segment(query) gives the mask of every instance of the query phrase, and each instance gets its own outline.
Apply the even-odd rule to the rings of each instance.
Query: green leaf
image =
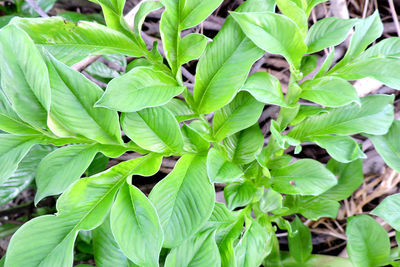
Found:
[[[3,91],[0,86],[0,129],[6,132],[18,135],[42,135],[42,134],[23,121],[17,114],[12,107]]]
[[[312,246],[311,233],[308,227],[296,216],[293,222],[291,223],[293,234],[292,236],[288,235],[289,245],[289,250],[292,257],[295,258],[298,263],[305,263],[311,255],[312,251]]]
[[[182,30],[196,26],[204,20],[221,4],[222,0],[192,0],[188,1],[178,0],[162,0],[162,3],[165,5],[166,9],[163,14],[160,23],[160,30],[165,53],[169,64],[172,70],[173,74],[177,74],[180,70],[180,65],[184,63],[187,59],[187,53],[184,48],[190,40],[180,39],[180,33]]]
[[[243,229],[244,219],[244,215],[239,215],[234,221],[217,233],[216,239],[218,247],[221,257],[221,267],[237,267],[236,262],[235,256],[234,245],[241,234]]]
[[[96,104],[96,107],[103,107],[123,112],[135,112],[150,107],[154,107],[163,105],[167,103],[175,96],[183,92],[184,87],[179,85],[176,80],[163,72],[146,67],[137,67],[120,77],[113,79],[108,85],[105,93]]]
[[[113,266],[128,267],[132,267],[132,264],[126,257],[122,252],[114,238],[111,230],[109,217],[107,217],[101,225],[92,231],[93,235],[93,245],[94,257],[95,263],[99,266]]]
[[[163,232],[156,211],[151,203],[141,191],[132,185],[125,184],[121,189],[111,210],[111,226],[113,234],[122,251],[127,257],[138,265],[143,266],[159,266],[158,260],[163,242]]]
[[[135,16],[134,15],[134,20],[133,27],[135,34],[139,36],[142,28],[142,26],[146,16],[150,13],[163,7],[162,2],[161,4],[159,0],[146,0],[139,2],[134,8],[135,11],[132,10],[131,12],[134,12]]]
[[[283,199],[281,194],[271,189],[266,190],[263,195],[260,199],[259,204],[259,206],[260,210],[265,213],[272,212],[275,210],[282,208],[282,199]]]
[[[247,78],[248,74],[253,63],[263,56],[264,52],[252,43],[241,30],[232,17],[228,17],[223,26],[215,38],[207,47],[204,54],[200,58],[196,71],[196,80],[194,90],[194,98],[196,109],[200,114],[204,114],[212,112],[222,107],[231,101],[237,92],[242,86]],[[264,11],[273,11],[275,5],[274,1],[255,0],[248,0],[236,10],[241,12]]]
[[[212,231],[206,231],[201,233],[197,234],[192,238],[182,243],[179,247],[173,248],[166,258],[165,267],[201,267],[205,266],[216,267],[221,266],[221,261],[218,249],[214,239],[215,233]]]
[[[308,27],[308,17],[304,9],[296,4],[296,0],[276,0],[278,8],[282,13],[282,14],[286,16],[295,22],[300,31],[302,35],[303,36],[307,35]]]
[[[355,267],[376,266],[387,265],[383,264],[388,260],[390,253],[390,241],[386,230],[376,221],[372,218],[366,215],[361,215],[350,218],[346,229],[346,233],[348,240],[346,249],[351,261]]]
[[[184,124],[181,129],[183,136],[185,144],[184,149],[186,151],[196,152],[199,153],[208,151],[210,144],[207,140],[202,137],[201,135],[188,125]]]
[[[31,17],[38,17],[40,16],[28,3],[24,1],[21,6],[21,10],[24,14],[26,16]],[[38,0],[37,3],[37,4],[43,11],[48,12],[51,10],[54,5],[56,1],[57,0]]]
[[[150,193],[149,198],[154,205],[159,216],[164,233],[164,247],[171,248],[179,246],[185,240],[197,232],[211,215],[214,205],[215,193],[214,189],[207,176],[206,161],[205,157],[188,154],[182,157],[177,163],[173,171],[165,178],[156,185]]]
[[[211,148],[208,153],[207,158],[207,171],[209,179],[213,183],[217,182],[220,183],[226,183],[241,180],[240,178],[244,176],[244,174],[240,168],[236,164],[231,162],[227,160],[223,152],[218,150],[214,148]]]
[[[0,134],[0,185],[6,182],[6,181],[17,169],[19,164],[29,151],[32,147],[32,146],[39,141],[31,138],[33,137],[25,136],[18,136],[7,134]]]
[[[382,57],[377,57],[364,60],[356,60],[333,72],[330,74],[348,80],[357,80],[362,78],[369,77],[374,79],[386,85],[395,89],[400,90],[400,79],[397,74],[396,70],[400,67],[400,63],[398,58]]]
[[[125,35],[119,32],[96,23],[83,21],[76,24],[66,21],[59,17],[52,17],[50,18],[37,18],[33,19],[21,18],[14,19],[12,23],[25,31],[33,40],[36,44],[45,48],[57,59],[68,65],[72,65],[80,61],[89,56],[95,55],[114,54],[126,55],[136,57],[144,56],[145,52],[142,46]]]
[[[18,165],[18,169],[7,179],[7,181],[0,186],[0,206],[7,203],[16,197],[24,190],[29,186],[35,177],[36,173],[37,166],[39,165],[40,160],[53,150],[53,148],[49,146],[38,146],[34,146]]]
[[[302,57],[307,51],[307,47],[304,41],[301,33],[296,24],[290,19],[285,16],[269,12],[231,12],[231,14],[248,37],[259,47],[267,52],[284,56],[289,63],[295,68],[299,69]],[[280,30],[285,28],[285,31]]]
[[[178,122],[180,122],[193,119],[197,117],[197,116],[194,112],[188,105],[186,102],[176,98],[173,98],[165,105],[163,107],[168,109],[176,118]]]
[[[400,227],[400,194],[395,194],[387,197],[370,213],[374,215],[378,216],[385,220],[385,222],[386,222],[397,231],[399,231]]]
[[[141,147],[148,150],[156,152],[177,151],[181,151],[184,144],[182,135],[178,123],[172,114],[166,109],[162,107],[157,107],[153,108],[149,108],[133,113],[123,113],[121,119],[122,128],[128,137]]]
[[[323,193],[321,196],[310,196],[288,195],[286,196],[284,202],[284,207],[289,208],[292,213],[297,213],[301,214],[308,219],[313,220],[318,220],[325,217],[331,218],[335,218],[337,217],[340,206],[339,202],[325,198]]]
[[[179,60],[178,65],[182,65],[188,62],[199,58],[203,53],[206,47],[207,43],[207,37],[201,34],[193,33],[187,35],[183,37],[180,43],[178,52],[180,57],[179,56]]]
[[[246,92],[240,92],[229,104],[216,112],[213,119],[213,126],[214,136],[217,141],[221,141],[226,137],[249,127],[256,123],[262,112],[264,104],[257,101],[251,95]]]
[[[360,148],[359,144],[352,138],[348,136],[316,136],[311,139],[319,146],[327,150],[328,154],[337,161],[345,163],[351,162],[360,158],[366,158],[366,156]]]
[[[95,174],[99,173],[105,170],[109,162],[109,158],[102,153],[97,153],[94,158],[92,162],[87,169],[85,173],[88,175],[86,176],[91,176]]]
[[[332,65],[333,62],[335,58],[335,49],[333,46],[330,52],[326,57],[323,63],[323,64],[314,78],[319,78],[323,76],[327,73],[329,69]]]
[[[366,59],[374,57],[381,57],[383,56],[393,58],[398,58],[400,55],[400,38],[398,37],[391,37],[383,40],[367,49],[367,50],[358,57],[360,59]]]
[[[286,107],[287,105],[284,98],[279,80],[274,76],[266,72],[257,72],[252,75],[248,78],[246,82],[240,90],[249,92],[252,96],[260,102],[264,103],[277,105]]]
[[[264,137],[260,129],[258,122],[252,126],[235,134],[228,137],[223,140],[223,144],[224,144],[227,150],[228,156],[234,163],[241,165],[250,163],[255,160],[257,154],[259,154],[264,144]]]
[[[295,118],[290,122],[290,125],[297,125],[302,122],[309,117],[314,115],[318,115],[322,113],[326,113],[329,111],[319,106],[309,105],[300,105],[300,106]]]
[[[223,203],[216,202],[212,213],[206,224],[204,225],[204,229],[214,228],[217,232],[217,243],[219,243],[219,238],[221,233],[223,233],[226,228],[237,222],[238,218],[239,215],[237,213],[233,212],[227,208],[225,204]]]
[[[387,133],[388,130],[393,121],[393,96],[385,95],[373,95],[361,98],[361,107],[355,103],[336,109],[331,109],[326,113],[310,117],[301,123],[294,127],[288,136],[301,140],[309,139],[315,136],[335,134],[340,135],[348,135],[360,133],[366,133],[380,135]]]
[[[115,194],[124,182],[127,177],[133,174],[148,176],[152,175],[158,170],[161,163],[161,157],[157,155],[150,155],[143,157],[121,163],[102,173],[92,177],[79,180],[66,191],[57,201],[57,216],[51,215],[47,215],[35,218],[22,226],[13,237],[10,243],[6,259],[6,266],[39,266],[43,267],[62,266],[72,266],[73,262],[73,247],[76,236],[79,230],[90,230],[100,225],[110,210]],[[35,240],[34,244],[28,240]]]
[[[319,4],[328,1],[326,0],[306,0],[307,2],[307,12],[305,12],[309,15],[314,7]]]
[[[272,179],[272,187],[275,191],[286,194],[305,195],[318,195],[326,191],[337,184],[336,177],[320,163],[314,160],[308,159],[302,159],[288,166],[271,171]]]
[[[375,147],[377,151],[382,157],[384,160],[390,167],[400,173],[400,142],[399,138],[400,130],[400,120],[395,120],[390,128],[388,133],[382,136],[375,135],[368,135]]]
[[[46,62],[49,70],[52,98],[50,112],[54,117],[54,121],[56,121],[69,131],[86,137],[104,144],[123,144],[121,137],[118,117],[118,113],[104,108],[95,108],[94,105],[103,93],[101,89],[78,72],[58,61],[48,54]],[[49,123],[49,128],[62,137],[70,137],[61,131]]]
[[[363,160],[359,159],[350,163],[341,163],[331,159],[328,163],[326,167],[333,173],[338,176],[338,183],[333,187],[324,193],[322,197],[333,200],[340,201],[346,199],[352,195],[361,185],[363,181],[364,177],[362,169],[362,161]]]
[[[375,11],[374,14],[364,19],[358,21],[358,23],[355,28],[355,31],[353,35],[348,49],[345,56],[336,67],[336,69],[347,63],[354,58],[361,54],[367,47],[369,45],[382,35],[383,29],[383,25],[380,18],[378,11]]]
[[[62,193],[72,184],[79,179],[89,166],[98,151],[97,145],[71,145],[56,150],[45,157],[40,163],[37,170],[36,183],[38,189],[35,198],[35,204],[45,197]]]
[[[224,189],[224,196],[227,203],[228,208],[232,210],[238,207],[242,207],[245,206],[250,203],[253,199],[258,189],[252,182],[248,181],[245,181],[241,182],[234,182],[227,185]]]
[[[359,104],[360,104],[360,100],[357,92],[355,88],[349,83],[345,80],[337,77],[326,76],[324,77],[307,81],[301,84],[302,91],[300,95],[301,98],[306,99],[324,106],[331,107],[338,107],[342,106],[347,105],[353,102]]]
[[[301,66],[300,70],[304,77],[305,76],[306,76],[312,72],[317,68],[317,64],[319,59],[319,57],[315,55],[307,55],[309,56],[304,56],[301,63]]]
[[[11,25],[1,29],[0,34],[0,59],[1,81],[1,86],[16,113],[26,122],[36,127],[46,129],[47,113],[50,107],[50,86],[48,74],[45,64],[38,50],[35,45],[25,32]]]
[[[101,5],[106,23],[109,28],[115,29],[121,31],[127,31],[127,26],[125,21],[124,20],[123,15],[123,11],[125,3],[126,0],[89,0],[100,5]]]
[[[236,265],[242,267],[249,267],[260,266],[263,260],[270,252],[272,248],[272,244],[271,239],[272,235],[268,232],[266,228],[261,226],[257,221],[251,218],[246,217],[246,231],[241,239],[235,247]]]
[[[310,257],[306,263],[308,267],[317,267],[321,266],[328,267],[339,267],[337,266],[346,267],[354,267],[349,259],[335,256],[321,255],[315,254]],[[281,266],[299,267],[303,267],[305,265],[303,264],[298,264],[289,254],[289,252],[283,251],[281,251],[282,259],[282,261],[278,263],[282,265],[276,265],[276,267]],[[273,266],[275,267],[275,265],[271,265]]]
[[[310,29],[305,40],[308,47],[308,53],[314,53],[322,50],[331,46],[335,46],[340,44],[346,39],[350,32],[350,31],[357,22],[357,20],[345,19],[334,17],[330,17],[319,20],[315,23]]]

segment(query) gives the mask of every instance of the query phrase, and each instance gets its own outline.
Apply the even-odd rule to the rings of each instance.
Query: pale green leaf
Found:
[[[6,266],[11,266],[15,267],[30,266],[50,267],[57,266],[72,266],[73,262],[73,250],[74,242],[79,230],[90,230],[100,225],[108,213],[110,209],[116,193],[127,177],[134,174],[145,176],[153,175],[159,169],[161,162],[161,157],[157,155],[150,155],[143,157],[121,163],[106,171],[97,175],[87,178],[79,180],[68,189],[57,201],[57,216],[51,215],[42,216],[34,219],[23,225],[12,238],[6,260]],[[30,240],[35,240],[35,242],[30,242]]]
[[[385,220],[386,224],[387,223],[397,231],[399,231],[400,229],[400,194],[395,194],[387,197],[370,213],[374,215],[378,216]]]
[[[8,99],[0,87],[0,129],[6,132],[18,135],[41,135],[41,133],[36,130],[31,126],[23,121],[14,110],[11,105]]]
[[[39,142],[38,141],[28,136],[18,136],[7,134],[0,134],[0,186],[17,170],[19,164],[35,143]]]
[[[201,34],[194,33],[186,35],[184,38],[183,37],[180,43],[178,52],[180,57],[179,58],[179,65],[182,65],[190,61],[197,59],[202,55],[207,44],[207,37]]]
[[[180,86],[173,78],[161,71],[159,71],[146,67],[138,67],[125,74],[112,80],[108,85],[104,94],[96,104],[96,107],[103,107],[123,112],[135,112],[150,107],[154,107],[163,105],[167,103],[175,96],[181,94],[185,87]]]
[[[227,203],[228,208],[232,210],[238,207],[242,207],[245,206],[250,203],[253,199],[257,191],[257,187],[251,182],[249,181],[245,181],[243,182],[234,182],[227,185],[224,189],[224,197]]]
[[[117,112],[112,111],[104,108],[95,108],[94,105],[104,91],[78,72],[58,61],[48,53],[46,63],[49,70],[52,98],[50,112],[58,123],[63,126],[69,131],[86,137],[104,144],[121,144],[122,140]],[[70,137],[59,131],[54,132],[62,137]],[[57,129],[48,124],[52,131]]]
[[[140,35],[141,29],[146,16],[150,13],[163,7],[159,0],[144,0],[138,3],[134,8],[135,11],[130,11],[135,13],[134,18],[133,28],[136,35]]]
[[[360,133],[366,133],[380,135],[387,133],[393,121],[393,96],[385,95],[373,95],[361,98],[361,107],[355,103],[335,109],[330,109],[327,113],[323,113],[318,115],[312,116],[296,126],[293,129],[288,135],[294,138],[297,139],[305,140],[314,136],[335,134],[340,135],[348,135]]]
[[[375,147],[377,151],[382,157],[389,166],[398,172],[400,172],[400,137],[399,139],[400,133],[400,120],[395,120],[390,128],[388,133],[382,136],[368,135]]]
[[[101,225],[92,231],[93,239],[93,251],[95,263],[99,266],[104,267],[110,267],[114,266],[123,267],[132,267],[132,264],[122,252],[114,238],[111,230],[109,217],[107,217]]]
[[[255,99],[247,92],[240,92],[228,105],[222,108],[215,113],[213,120],[213,126],[214,136],[217,141],[221,141],[226,137],[238,132],[251,126],[258,121],[263,109],[264,104],[259,102]]]
[[[306,99],[324,106],[331,107],[336,107],[343,106],[349,104],[353,102],[360,104],[360,101],[356,89],[349,83],[345,80],[337,77],[326,76],[324,77],[307,81],[301,84],[302,91],[300,95],[301,98]]]
[[[29,186],[35,177],[36,173],[37,167],[42,159],[44,157],[54,149],[50,146],[34,146],[18,165],[18,169],[7,179],[7,181],[0,186],[0,206],[7,203],[16,197],[24,190]]]
[[[308,17],[304,9],[295,2],[297,0],[276,0],[277,5],[282,14],[286,16],[295,22],[300,31],[302,35],[302,36],[306,36],[308,29]]]
[[[197,234],[192,238],[182,243],[179,247],[173,248],[166,258],[165,267],[201,267],[206,266],[213,267],[217,267],[221,266],[221,261],[218,249],[214,239],[215,233],[212,231],[207,231]]]
[[[50,107],[50,99],[51,99],[49,78],[45,63],[42,58],[40,53],[33,42],[26,33],[12,25],[10,25],[0,30],[0,59],[1,81],[1,86],[5,94],[16,112],[24,121],[36,127],[46,129],[47,113]]]
[[[210,216],[214,207],[215,191],[207,176],[206,159],[205,157],[188,154],[182,157],[177,163],[173,171],[165,178],[156,185],[150,193],[149,198],[154,205],[159,216],[164,233],[164,247],[171,248],[176,247],[199,230]]]
[[[196,73],[196,80],[194,90],[194,98],[197,111],[202,114],[210,113],[222,107],[231,101],[236,93],[243,85],[254,62],[261,58],[264,52],[252,43],[241,30],[232,17],[228,17],[222,28],[212,42],[208,45],[197,66]],[[267,11],[273,11],[275,5],[274,1],[255,0],[247,0],[236,10],[242,12]]]
[[[357,159],[362,158],[362,159],[367,157],[360,148],[359,144],[352,138],[348,136],[331,136],[315,136],[310,140],[315,143],[319,146],[327,150],[328,154],[337,161],[345,163],[351,162]]]
[[[73,183],[78,180],[89,166],[99,149],[94,145],[71,145],[56,150],[45,157],[40,163],[38,167],[36,179],[35,179],[37,187],[37,192],[35,196],[35,202],[36,204],[45,197],[62,193]]]
[[[386,230],[376,221],[372,218],[366,215],[361,215],[350,218],[346,228],[346,233],[348,240],[346,249],[350,259],[354,267],[376,266],[387,265],[385,264],[389,257],[390,253],[390,241]]]
[[[166,109],[162,107],[156,107],[154,108],[148,108],[137,112],[129,113],[123,113],[121,120],[122,128],[128,137],[141,147],[148,150],[156,152],[175,151],[181,151],[184,144],[182,135],[178,123],[172,114]]]
[[[228,156],[232,161],[238,164],[247,164],[252,162],[260,152],[263,146],[264,142],[264,137],[262,133],[258,124],[257,123],[252,126],[235,134],[228,137],[223,140],[223,144],[224,144],[227,150]]]
[[[260,102],[268,104],[272,104],[280,106],[287,106],[282,92],[280,83],[278,79],[274,76],[266,72],[257,72],[252,75],[248,78],[246,82],[240,90],[249,92],[252,96]]]
[[[360,59],[365,59],[375,57],[381,57],[381,56],[397,58],[400,57],[400,38],[398,37],[391,37],[383,40],[367,49],[367,50],[358,57]]]
[[[340,44],[346,39],[350,32],[350,31],[357,22],[357,20],[344,19],[335,17],[327,17],[316,22],[310,29],[305,40],[308,47],[308,53],[314,53],[322,50],[331,46],[335,46]]]
[[[286,194],[305,195],[318,195],[326,191],[338,183],[335,176],[320,163],[314,160],[308,159],[302,159],[288,166],[271,171],[272,179],[272,187],[275,191]]]
[[[207,158],[207,171],[209,179],[213,183],[217,182],[220,183],[225,183],[237,181],[244,175],[241,169],[235,164],[226,159],[226,157],[223,152],[218,150],[214,148],[211,148],[208,153]]]
[[[342,163],[331,159],[326,166],[331,172],[338,176],[338,183],[333,187],[321,195],[321,197],[334,200],[339,201],[343,200],[351,196],[361,185],[364,179],[362,167],[362,160],[360,159],[354,161],[349,163]]]
[[[307,47],[304,41],[301,33],[296,24],[290,19],[285,16],[269,12],[232,12],[231,14],[241,27],[247,36],[259,47],[267,52],[284,56],[289,63],[294,67],[299,69],[302,57],[307,51]],[[285,32],[281,30],[285,28]]]
[[[246,217],[246,230],[243,236],[235,247],[234,252],[235,250],[236,265],[242,267],[249,267],[260,266],[263,260],[270,252],[272,248],[272,243],[271,241],[272,233],[269,233],[267,229],[259,224],[256,220],[252,219]]]
[[[266,190],[263,195],[260,199],[259,202],[259,207],[261,211],[265,213],[272,212],[275,210],[282,208],[282,201],[283,199],[281,194],[271,189]]]
[[[381,22],[380,15],[377,9],[374,14],[364,19],[358,21],[348,49],[345,56],[342,60],[337,66],[338,67],[342,66],[347,63],[354,58],[361,54],[367,47],[369,45],[381,36],[383,32],[383,23]]]
[[[50,18],[40,18],[34,19],[22,18],[14,19],[13,23],[26,32],[33,40],[37,45],[45,47],[54,57],[68,65],[74,64],[89,56],[95,55],[112,54],[117,54],[138,57],[142,56],[146,53],[142,46],[125,35],[119,32],[96,23],[83,21],[76,24],[66,21],[59,17],[52,17]]]
[[[152,204],[140,190],[130,184],[125,184],[119,192],[111,211],[111,226],[113,234],[122,251],[127,257],[138,265],[142,266],[159,267],[158,260],[163,242],[163,233],[158,216]]]

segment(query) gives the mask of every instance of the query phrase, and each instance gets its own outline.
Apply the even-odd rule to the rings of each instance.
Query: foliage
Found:
[[[212,41],[201,34],[181,35],[183,30],[198,26],[221,4],[222,0],[155,1],[145,0],[137,7],[134,28],[130,28],[122,15],[125,0],[95,0],[102,7],[107,26],[85,20],[76,24],[58,17],[46,18],[16,18],[0,30],[0,63],[1,79],[0,102],[0,139],[0,194],[8,201],[29,184],[37,167],[35,203],[46,197],[59,195],[56,214],[36,217],[25,224],[13,235],[4,263],[6,267],[33,266],[73,266],[75,248],[93,253],[97,266],[236,266],[241,267],[280,266],[385,266],[400,258],[391,254],[389,239],[385,230],[367,214],[350,218],[347,228],[349,259],[312,254],[311,233],[298,216],[290,223],[287,216],[300,215],[312,220],[324,217],[336,217],[340,201],[350,196],[362,182],[362,159],[366,157],[352,135],[361,134],[370,139],[389,166],[400,172],[400,122],[394,120],[393,95],[373,95],[360,98],[350,81],[370,77],[399,90],[399,38],[386,39],[369,46],[382,35],[382,24],[377,12],[365,19],[349,20],[326,17],[308,28],[308,17],[313,7],[324,0],[248,0],[230,14],[221,30]],[[125,56],[136,57],[126,73],[111,72],[99,64],[88,71],[110,81],[104,91],[70,66],[87,57],[112,53],[126,67]],[[291,74],[289,85],[284,95],[279,79],[270,74],[258,72],[249,76],[251,66],[266,53],[280,54],[289,62]],[[166,7],[159,25],[166,62],[156,47],[150,52],[140,34],[143,21],[147,13],[162,6]],[[148,197],[131,183],[135,176],[151,176],[158,172],[163,157],[180,157],[173,171],[155,186]],[[400,231],[400,197],[393,194],[372,212]],[[295,159],[284,151],[293,146],[297,155],[305,142],[312,142],[326,150],[332,158],[326,166],[313,159]],[[264,146],[264,134],[257,123],[265,104],[281,106],[277,121],[271,121],[269,142]],[[181,72],[181,65],[199,58],[193,92],[185,85]],[[349,48],[343,59],[333,66],[334,47],[344,41],[354,28]],[[132,151],[140,153],[141,157],[120,163],[104,171],[106,160]],[[310,54],[329,48],[330,52],[321,68],[315,72]],[[280,251],[275,233],[279,229],[289,232],[289,252]],[[226,183],[224,194],[227,204],[215,203],[214,183]],[[131,141],[123,142],[121,129]],[[16,1],[17,12],[21,12],[21,1]],[[84,243],[92,245],[92,250],[86,250]],[[72,21],[78,17],[66,14]],[[214,112],[211,124],[207,118]],[[309,106],[299,99],[309,100]],[[275,12],[276,4],[282,14]],[[29,174],[21,178],[23,170]]]

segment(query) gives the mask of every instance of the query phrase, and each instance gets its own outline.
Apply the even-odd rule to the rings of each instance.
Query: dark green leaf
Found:
[[[289,250],[292,257],[295,258],[298,263],[305,263],[311,255],[312,251],[312,246],[311,233],[308,227],[304,225],[302,221],[296,216],[293,222],[291,223],[293,234],[292,236],[288,235],[289,245]]]

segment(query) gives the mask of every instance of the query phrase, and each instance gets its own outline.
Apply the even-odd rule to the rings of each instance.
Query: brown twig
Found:
[[[400,36],[400,26],[399,22],[395,8],[393,1],[394,0],[388,0],[390,8],[390,9],[393,19],[396,29],[398,36]]]
[[[102,56],[99,55],[95,55],[97,56],[93,56],[86,58],[83,60],[73,65],[72,68],[80,72],[81,72],[85,69],[92,64]]]
[[[82,71],[82,74],[91,81],[101,87],[106,88],[107,86],[107,84],[96,79],[85,71]]]

